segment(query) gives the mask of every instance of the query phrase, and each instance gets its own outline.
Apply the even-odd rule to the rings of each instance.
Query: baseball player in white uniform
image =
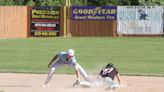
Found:
[[[75,84],[79,82],[80,80],[80,73],[87,82],[89,79],[87,74],[83,68],[76,62],[76,59],[74,55],[75,53],[73,49],[69,49],[69,50],[65,52],[61,52],[54,56],[50,63],[48,64],[49,70],[47,78],[43,86],[44,87],[49,86],[49,83],[52,77],[55,70],[59,67],[65,65],[67,65],[75,69],[77,78],[77,82],[76,80]]]

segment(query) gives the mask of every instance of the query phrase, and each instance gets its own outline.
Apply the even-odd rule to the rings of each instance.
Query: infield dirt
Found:
[[[75,75],[63,74],[54,74],[54,75],[50,83],[50,86],[45,88],[43,87],[42,86],[47,76],[47,74],[33,74],[7,73],[0,73],[0,92],[107,92],[112,90],[105,90],[105,88],[82,88],[78,87],[74,88],[72,86],[73,84],[76,80],[76,76]],[[137,76],[121,76],[122,84],[122,85],[121,89],[115,90],[112,91],[115,92],[163,92],[164,90],[164,86],[163,88],[164,82],[164,77],[155,77]],[[91,78],[96,78],[96,76],[95,75],[91,75]]]

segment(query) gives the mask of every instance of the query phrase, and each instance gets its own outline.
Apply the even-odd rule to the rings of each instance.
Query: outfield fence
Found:
[[[73,36],[116,36],[116,6],[109,6],[98,8],[100,7],[90,6],[86,7],[76,6],[71,6],[68,12],[67,19],[70,25],[69,24],[70,28],[68,31]],[[106,11],[110,11],[108,12],[102,12],[103,10]],[[113,15],[113,16],[111,15],[112,13]],[[102,13],[99,13],[100,12]]]
[[[28,7],[24,6],[0,6],[0,38],[25,38],[31,35],[29,35],[28,19]]]
[[[28,6],[0,6],[0,38],[25,38],[29,37],[34,36],[34,34],[31,28],[32,26],[37,27],[38,30],[36,30],[38,34],[42,34],[40,36],[49,36],[50,32],[55,30],[55,29],[58,29],[58,34],[51,35],[54,36],[109,36],[113,37],[128,36],[136,37],[140,36],[149,37],[147,36],[159,37],[163,35],[164,34],[163,30],[164,26],[163,20],[164,14],[164,7],[162,6],[104,6],[100,7],[90,6],[70,6],[72,7],[61,6],[59,10],[59,16],[59,21],[55,24],[54,22],[53,26],[54,28],[51,27],[47,29],[54,29],[54,30],[50,30],[46,31],[45,27],[46,23],[37,23],[36,25],[32,25],[32,7]],[[39,29],[43,29],[43,34],[39,31],[42,31]],[[45,16],[45,12],[40,16]],[[44,26],[38,27],[38,25],[43,25],[44,24]],[[37,14],[41,14],[40,10]],[[46,21],[49,20],[48,18]],[[52,11],[55,12],[57,11]],[[49,15],[52,16],[54,15]]]

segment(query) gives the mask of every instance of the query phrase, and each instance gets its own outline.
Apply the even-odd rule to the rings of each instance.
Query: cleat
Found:
[[[45,87],[43,88],[48,87],[51,85],[47,84],[43,84],[42,87]]]
[[[86,81],[92,83],[94,82],[90,79],[88,78],[87,78],[85,78]]]

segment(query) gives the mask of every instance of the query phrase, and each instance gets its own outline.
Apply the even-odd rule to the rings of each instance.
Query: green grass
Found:
[[[75,49],[76,53],[77,62],[83,66],[85,70],[89,73],[98,73],[100,69],[110,62],[114,63],[116,67],[117,67],[121,74],[153,75],[157,75],[164,76],[164,38],[138,38],[134,37],[134,38],[129,37],[125,38],[101,37],[95,38],[97,37],[80,37],[66,38],[54,37],[56,38],[50,37],[52,38],[38,38],[16,39],[1,39],[0,42],[0,72],[13,72],[42,73],[46,73],[48,69],[47,65],[54,55],[58,52],[68,50],[66,49],[71,48]],[[73,69],[71,69],[68,67],[63,67],[65,68],[61,68],[56,71],[58,73],[74,73]]]

